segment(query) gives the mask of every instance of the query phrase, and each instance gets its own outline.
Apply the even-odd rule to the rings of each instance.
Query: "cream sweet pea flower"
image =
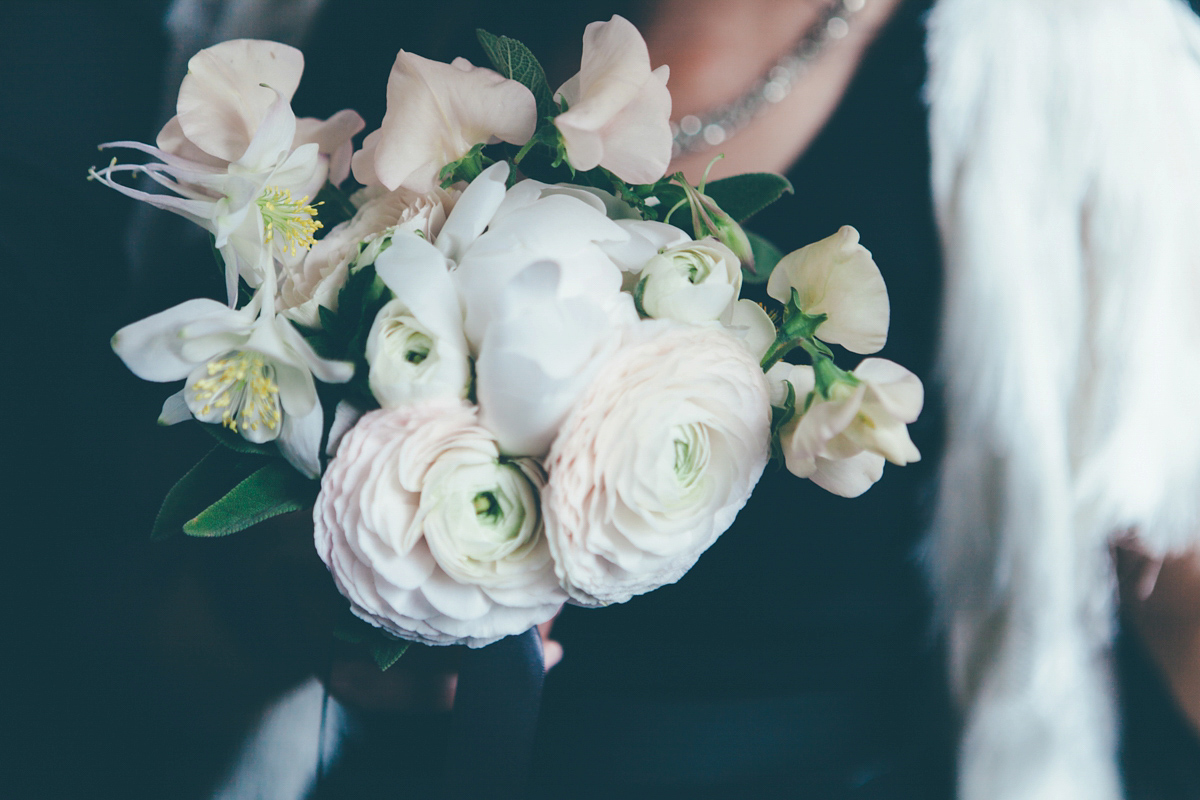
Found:
[[[444,257],[422,238],[412,233],[401,232],[393,235],[391,246],[376,258],[376,272],[396,297],[377,313],[366,342],[366,358],[370,366],[369,383],[372,393],[383,408],[393,408],[437,397],[466,398],[471,380],[471,365],[458,297]]]
[[[545,478],[533,462],[501,459],[490,435],[475,423],[475,409],[461,401],[431,401],[398,409],[369,412],[345,435],[324,476],[313,514],[316,549],[357,616],[402,638],[434,645],[457,644],[480,647],[549,620],[567,598],[557,583],[539,511],[539,494]]]
[[[112,338],[113,349],[135,375],[145,380],[164,382],[186,379],[185,387],[166,401],[159,423],[172,424],[193,417],[204,422],[221,424],[254,443],[277,441],[282,454],[300,471],[314,478],[320,473],[318,454],[323,422],[313,376],[327,383],[347,382],[353,373],[352,365],[320,358],[286,319],[276,316],[260,292],[250,304],[236,311],[208,298],[191,300],[123,328]]]
[[[637,184],[653,183],[664,176],[670,160],[672,136],[670,130],[671,97],[666,87],[669,71],[665,65],[652,71],[646,44],[634,25],[619,15],[606,22],[593,22],[585,28],[581,70],[557,90],[556,95],[566,101],[569,109],[555,118],[554,123],[562,136],[570,163],[577,170],[585,171],[601,166],[627,182]]]
[[[728,248],[711,238],[674,246],[651,258],[642,269],[635,293],[640,310],[648,317],[688,322],[704,322],[718,320],[738,298],[742,283],[741,262]]]
[[[769,457],[770,413],[767,382],[756,360],[720,326],[694,326],[662,320],[644,320],[628,328],[619,349],[600,369],[563,424],[545,463],[550,477],[543,498],[547,534],[559,578],[575,603],[592,606],[621,602],[679,579],[730,524],[751,494]]]
[[[791,383],[795,392],[797,415],[779,431],[788,470],[801,478],[809,478],[830,492],[848,497],[860,496],[881,477],[885,460],[901,465],[920,460],[920,454],[908,435],[906,425],[916,420],[923,405],[923,388],[919,378],[903,367],[885,359],[865,359],[852,374],[858,383],[836,382],[827,400],[815,392],[815,377],[812,367],[779,363],[767,371],[775,404],[781,403],[785,382]],[[811,393],[812,401],[805,411],[805,402]]]
[[[858,232],[850,226],[843,226],[837,233],[785,256],[770,274],[766,292],[773,298],[786,305],[794,288],[798,292],[801,311],[810,315],[826,314],[829,318],[819,326],[815,334],[820,340],[841,345],[852,352],[869,355],[878,351],[885,345],[890,318],[890,309],[887,291],[883,278],[869,251],[860,245]]]
[[[443,167],[465,155],[476,144],[500,141],[523,145],[532,135],[536,125],[536,101],[528,88],[489,69],[474,66],[461,57],[446,65],[405,51],[399,51],[387,84],[387,110],[380,128],[367,136],[360,151],[351,158],[355,179],[366,186],[381,184],[392,190],[402,186],[421,193],[432,190]]]

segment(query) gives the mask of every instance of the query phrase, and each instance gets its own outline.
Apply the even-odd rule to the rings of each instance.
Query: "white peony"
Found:
[[[474,408],[461,401],[436,401],[393,410],[379,410],[366,414],[344,437],[326,471],[314,509],[315,545],[355,615],[402,638],[434,645],[457,644],[480,647],[551,619],[567,597],[557,584],[539,512],[538,494],[544,478],[533,462],[502,460],[490,435],[476,424]]]
[[[647,317],[697,323],[717,320],[724,315],[738,298],[742,283],[741,263],[731,250],[711,237],[699,241],[683,243],[667,249],[650,259],[642,269],[635,294],[640,309]]]
[[[418,192],[428,192],[436,186],[441,168],[465,155],[476,144],[501,141],[523,145],[532,135],[536,125],[536,103],[531,91],[517,81],[506,79],[492,70],[474,66],[460,57],[450,64],[433,61],[405,51],[399,51],[387,83],[387,110],[380,128],[367,136],[360,151],[351,158],[355,179],[366,186],[381,184],[392,190],[402,186]]]
[[[851,226],[843,226],[837,233],[785,256],[776,266],[768,279],[767,292],[773,298],[786,305],[794,288],[798,292],[801,311],[809,315],[827,314],[829,318],[817,328],[815,336],[824,341],[841,345],[851,352],[866,354],[878,352],[885,345],[890,318],[890,305],[884,280],[869,251],[859,244],[859,233]]]
[[[780,439],[788,470],[801,478],[809,478],[826,490],[845,497],[857,497],[881,478],[885,460],[900,465],[918,461],[921,455],[909,437],[906,425],[916,420],[923,405],[924,394],[920,379],[908,370],[886,359],[871,358],[864,360],[852,374],[858,383],[835,383],[827,400],[815,391],[815,376],[812,367],[779,363],[768,371],[774,403],[779,404],[785,391],[784,382],[791,383],[796,397],[796,416],[780,429]],[[813,399],[805,410],[806,400],[811,393]]]
[[[555,94],[567,102],[568,110],[556,117],[554,123],[562,136],[570,163],[575,169],[585,171],[601,166],[627,182],[637,184],[653,183],[664,176],[671,157],[672,136],[670,129],[671,98],[666,86],[669,72],[665,65],[651,71],[647,46],[634,25],[620,16],[614,16],[607,22],[593,22],[585,28],[581,70],[560,87]]]
[[[621,602],[679,579],[730,524],[749,497],[769,457],[770,411],[767,381],[754,357],[723,328],[646,320],[628,328],[620,348],[601,369],[564,422],[546,462],[550,477],[543,498],[547,534],[559,577],[575,603],[592,606]]]

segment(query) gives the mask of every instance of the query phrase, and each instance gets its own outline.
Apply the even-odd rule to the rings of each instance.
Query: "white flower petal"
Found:
[[[285,413],[281,430],[277,442],[280,452],[286,460],[307,477],[316,479],[320,474],[319,454],[323,423],[323,412],[318,399],[307,414],[300,415]]]
[[[303,67],[303,56],[298,49],[275,42],[241,39],[223,42],[201,51],[188,61],[188,72],[180,87],[177,105],[179,126],[187,138],[204,152],[229,162],[237,161],[242,158],[276,98],[288,105],[299,83]],[[290,138],[282,147],[290,148]]]
[[[181,390],[168,397],[163,406],[158,421],[159,425],[170,426],[191,419],[192,415],[184,398],[185,390]]]
[[[242,326],[245,314],[230,309],[219,302],[207,299],[193,299],[120,329],[111,340],[113,349],[131,371],[143,380],[164,382],[184,379],[197,364],[221,353],[221,346],[207,347],[187,359],[181,352],[183,341],[181,334],[186,326],[207,323],[220,327],[228,325]]]
[[[882,456],[869,452],[864,452],[847,459],[833,460],[822,458],[816,458],[816,469],[809,477],[815,484],[832,493],[843,497],[852,498],[860,496],[882,477],[885,460]]]

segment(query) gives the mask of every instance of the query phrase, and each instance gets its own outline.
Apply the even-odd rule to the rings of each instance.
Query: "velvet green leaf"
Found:
[[[711,198],[727,213],[740,223],[745,221],[780,198],[784,193],[794,193],[793,188],[789,181],[782,176],[771,173],[746,173],[707,183],[703,193]]]
[[[152,539],[165,539],[182,531],[185,524],[195,515],[223,496],[231,486],[246,475],[251,465],[259,460],[222,446],[216,446],[185,474],[168,492],[155,519],[151,534]]]
[[[219,537],[238,532],[277,515],[306,508],[311,505],[317,493],[319,483],[306,478],[285,462],[278,460],[268,463],[255,471],[209,507],[187,522],[182,528],[188,535],[200,537]]]
[[[505,36],[497,36],[481,29],[477,29],[476,33],[481,46],[497,72],[524,85],[531,90],[536,101],[538,118],[543,119],[556,113],[552,98],[552,93],[547,82],[543,68],[531,51],[521,42]]]

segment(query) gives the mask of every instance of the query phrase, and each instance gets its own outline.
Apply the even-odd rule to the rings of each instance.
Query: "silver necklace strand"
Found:
[[[688,115],[671,124],[673,137],[672,158],[717,147],[746,126],[765,108],[780,102],[790,94],[796,82],[829,46],[845,38],[849,32],[851,19],[865,7],[867,0],[837,0],[823,11],[821,16],[779,60],[743,95],[703,115]]]

